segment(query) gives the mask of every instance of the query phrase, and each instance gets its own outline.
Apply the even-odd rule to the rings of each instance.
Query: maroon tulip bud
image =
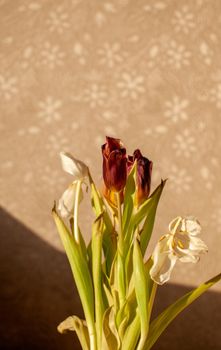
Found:
[[[102,145],[103,165],[103,176],[104,182],[108,190],[110,190],[114,192],[118,192],[122,191],[125,186],[127,177],[127,165],[126,150],[122,144],[121,140],[109,137],[106,137],[106,143]]]
[[[128,159],[128,170],[129,172],[132,166],[136,159],[137,163],[137,184],[136,199],[136,203],[137,205],[141,205],[148,197],[150,192],[151,180],[152,167],[153,165],[152,161],[148,160],[147,158],[143,157],[139,149],[138,149],[134,151],[133,156],[129,156]]]

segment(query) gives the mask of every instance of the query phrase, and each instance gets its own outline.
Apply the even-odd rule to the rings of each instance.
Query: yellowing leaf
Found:
[[[101,350],[116,350],[120,349],[120,340],[117,331],[115,323],[115,318],[114,311],[113,307],[109,307],[106,311],[104,315],[103,324],[102,344]]]
[[[90,344],[88,330],[85,320],[82,320],[76,316],[69,316],[69,317],[59,324],[57,328],[59,333],[65,333],[68,331],[75,331],[81,344],[83,350],[90,350]]]

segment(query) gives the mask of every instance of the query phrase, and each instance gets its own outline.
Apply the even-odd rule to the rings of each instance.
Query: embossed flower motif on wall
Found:
[[[42,118],[45,123],[52,123],[52,122],[61,120],[61,118],[60,109],[62,105],[62,101],[58,99],[53,98],[52,96],[48,96],[44,101],[40,101],[38,104],[39,108],[38,117]]]
[[[92,83],[91,85],[84,90],[83,97],[84,95],[83,100],[89,104],[90,108],[94,109],[94,108],[105,105],[104,104],[107,99],[108,95],[105,87],[96,83]]]
[[[211,223],[215,230],[217,230],[220,234],[221,232],[221,206],[219,207],[215,206],[211,215],[212,221],[211,219]]]
[[[51,69],[55,69],[57,66],[61,66],[64,64],[63,59],[65,57],[65,53],[61,51],[58,45],[53,45],[50,43],[45,41],[43,50],[41,51],[42,63]]]
[[[148,2],[144,5],[143,10],[147,12],[156,12],[160,11],[165,10],[168,5],[167,6],[166,2],[162,1],[158,1],[154,0],[155,1],[151,0],[153,1],[146,1]]]
[[[13,76],[6,77],[2,75],[0,75],[0,97],[7,101],[11,100],[12,97],[18,92],[17,85],[17,78]]]
[[[180,193],[181,193],[184,191],[188,191],[191,189],[192,177],[191,177],[189,172],[184,168],[181,168],[174,164],[172,164],[169,170],[170,170],[168,177],[170,181],[168,181],[168,184],[172,190],[179,194]]]
[[[60,174],[58,170],[56,169],[52,169],[52,167],[48,165],[46,165],[41,171],[39,174],[39,179],[40,177],[41,184],[45,192],[45,188],[48,192],[53,191],[54,186],[59,186],[59,184],[63,184],[62,185],[65,183],[65,179],[62,175],[61,177]]]
[[[28,45],[30,46],[25,47],[22,53],[21,67],[24,69],[25,69],[29,68],[32,64],[33,61],[34,49],[32,45]]]
[[[183,7],[177,10],[175,10],[174,15],[172,19],[172,23],[176,32],[184,32],[182,33],[187,34],[195,27],[194,16],[192,12],[191,13],[188,6],[183,6]]]
[[[180,156],[188,158],[197,150],[195,143],[195,139],[191,133],[192,132],[188,129],[186,129],[181,132],[182,133],[177,133],[174,137],[174,142],[173,140],[172,146],[175,151],[176,156]]]
[[[58,129],[52,134],[48,135],[47,141],[45,145],[45,147],[49,156],[53,156],[53,157],[58,155],[61,149],[64,150],[68,150],[70,141],[67,136],[63,132],[63,130],[59,129]]]
[[[94,16],[94,20],[96,24],[98,27],[102,27],[107,21],[110,14],[114,14],[117,12],[117,8],[113,2],[109,2],[104,1],[106,2],[101,2],[101,6],[100,9],[97,10]]]
[[[124,72],[121,76],[121,80],[117,82],[118,89],[119,87],[121,97],[125,98],[127,97],[133,99],[131,100],[136,100],[139,96],[139,95],[144,93],[145,92],[144,81],[145,81],[144,76],[140,75],[139,75],[134,71],[130,73]]]
[[[199,52],[201,56],[201,57],[205,64],[210,65],[211,65],[213,56],[214,55],[213,51],[210,47],[206,41],[202,41],[199,46]]]
[[[108,68],[112,68],[117,64],[123,62],[124,57],[126,56],[124,52],[122,51],[120,43],[116,42],[112,44],[105,42],[102,46],[102,47],[97,50],[97,53],[99,57],[99,63],[108,67]]]
[[[43,5],[39,2],[35,1],[30,2],[30,0],[26,1],[24,0],[20,3],[22,4],[18,7],[18,10],[19,12],[32,11],[30,12],[35,11],[33,12],[41,10],[42,6]]]
[[[189,102],[187,99],[179,97],[180,96],[174,96],[172,99],[165,102],[165,110],[164,114],[167,119],[170,120],[175,123],[180,121],[182,120],[186,120],[188,119],[187,108],[189,106]]]
[[[70,24],[68,20],[68,14],[65,12],[63,10],[61,6],[57,7],[58,8],[54,10],[49,13],[48,18],[46,21],[47,24],[50,32],[57,32],[58,34],[62,34],[64,31],[70,27]]]
[[[216,107],[219,109],[221,108],[221,83],[218,83],[215,87],[211,89],[210,94],[210,100],[211,102],[215,102]]]
[[[185,46],[182,44],[178,44],[175,40],[171,40],[169,44],[169,46],[166,51],[167,59],[167,63],[173,67],[174,68],[178,70],[185,66],[188,66],[190,63],[191,52],[187,50]]]
[[[214,183],[215,179],[215,176],[213,172],[211,172],[211,167],[206,165],[204,165],[199,169],[200,175],[200,176],[202,179],[204,184],[204,188],[208,190],[212,190],[213,188]]]
[[[74,43],[73,50],[72,50],[74,58],[78,61],[79,64],[84,65],[86,64],[87,59],[88,55],[88,51],[85,47],[81,42],[78,41]]]

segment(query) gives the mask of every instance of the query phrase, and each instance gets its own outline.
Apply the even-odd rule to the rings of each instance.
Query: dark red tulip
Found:
[[[119,192],[123,190],[125,186],[127,177],[127,163],[126,150],[123,145],[120,139],[110,138],[112,137],[106,137],[106,143],[102,145],[103,165],[103,178],[107,189],[114,192]]]
[[[134,151],[133,156],[129,156],[128,159],[128,170],[129,172],[136,159],[137,163],[137,184],[136,199],[136,203],[137,205],[141,205],[148,197],[150,193],[151,179],[152,168],[153,164],[150,160],[145,157],[143,157],[139,149],[138,149]]]

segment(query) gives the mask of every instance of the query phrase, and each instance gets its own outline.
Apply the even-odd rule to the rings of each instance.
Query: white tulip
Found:
[[[75,200],[77,184],[77,181],[74,181],[64,192],[61,197],[58,204],[58,210],[60,211],[61,217],[66,218],[70,218],[73,216],[74,210]],[[81,201],[83,197],[82,190],[80,190],[80,195],[79,202]]]
[[[58,208],[62,217],[66,218],[70,218],[74,216],[74,211],[76,195],[78,196],[78,202],[80,202],[82,198],[81,184],[86,178],[88,174],[88,168],[82,161],[78,160],[73,157],[68,153],[61,152],[60,154],[63,170],[72,175],[73,175],[74,179],[70,186],[65,191],[62,195],[59,201]]]
[[[71,154],[65,152],[61,152],[60,154],[63,170],[70,174],[74,176],[74,181],[79,180],[83,180],[88,174],[88,168],[83,162],[79,160],[74,158]]]
[[[83,196],[81,186],[86,179],[88,175],[88,167],[81,161],[73,157],[68,153],[61,152],[60,154],[63,170],[70,174],[74,177],[73,181],[70,185],[64,192],[61,197],[59,201],[58,208],[62,217],[70,219],[74,217],[74,236],[77,242],[79,242],[78,218],[78,212],[79,204]]]
[[[195,263],[199,261],[200,254],[209,251],[206,245],[200,238],[196,237],[201,231],[201,227],[198,221],[193,217],[188,217],[184,218],[178,217],[169,223],[169,233],[161,237],[155,248],[152,256],[153,260],[153,265],[150,270],[150,275],[153,280],[158,284],[163,284],[169,280],[172,270],[177,260],[179,260],[182,262],[191,262]]]

